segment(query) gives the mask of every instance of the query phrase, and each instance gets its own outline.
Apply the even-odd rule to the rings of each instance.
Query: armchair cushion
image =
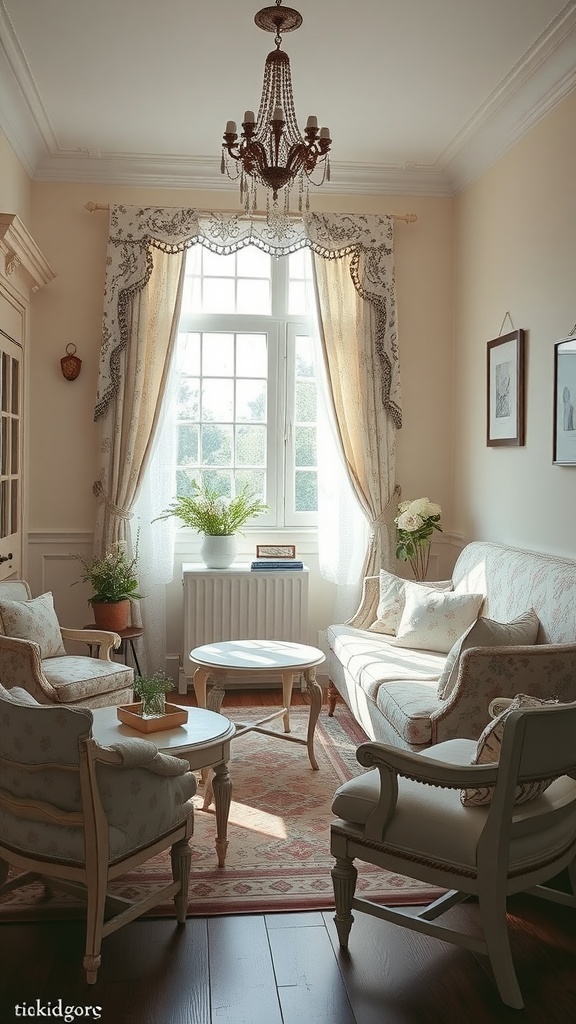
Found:
[[[538,617],[532,608],[509,623],[501,623],[485,617],[479,617],[456,642],[448,653],[444,667],[438,683],[438,696],[442,699],[447,699],[453,691],[458,676],[461,654],[470,648],[477,647],[517,646],[535,644],[540,624]]]
[[[40,659],[66,655],[59,624],[54,608],[53,597],[50,591],[37,598],[22,601],[0,598],[0,625],[5,635],[38,643],[40,647]]]
[[[80,656],[71,655],[63,657],[48,659],[42,663],[42,669],[45,677],[54,688],[60,703],[75,703],[99,697],[105,698],[108,693],[119,693],[124,686],[130,697],[133,680],[133,669],[115,662]],[[116,702],[121,703],[124,696]]]
[[[394,635],[398,630],[405,604],[407,588],[411,587],[424,586],[430,589],[443,590],[452,590],[452,580],[417,584],[382,569],[380,573],[379,582],[380,594],[377,612],[377,619],[367,628],[373,632]]]
[[[436,651],[447,654],[458,639],[472,624],[476,619],[485,595],[478,593],[457,593],[450,591],[441,592],[410,583],[406,590],[406,598],[403,612],[396,636],[388,641],[395,646]]]
[[[476,764],[499,763],[500,754],[505,723],[511,713],[528,707],[541,707],[558,704],[558,700],[546,700],[519,693],[501,713],[496,716],[484,729],[478,741],[476,751],[471,763]],[[514,804],[523,804],[537,798],[555,781],[549,777],[519,784],[516,788]],[[488,806],[492,800],[493,786],[461,790],[461,803],[467,807]]]

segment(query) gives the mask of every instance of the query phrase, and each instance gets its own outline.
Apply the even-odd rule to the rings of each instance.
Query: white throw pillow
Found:
[[[48,592],[35,599],[23,601],[15,601],[0,599],[0,621],[3,631],[6,636],[33,641],[39,644],[41,659],[65,655],[66,651],[63,644],[59,623],[55,612],[52,593]]]
[[[476,619],[484,598],[484,594],[457,594],[451,591],[437,591],[407,582],[405,604],[396,637],[390,638],[389,643],[401,647],[429,650],[447,654],[457,640]]]
[[[508,623],[502,623],[483,617],[478,618],[466,632],[454,645],[448,654],[445,665],[438,684],[438,696],[442,699],[447,699],[453,691],[458,676],[460,659],[463,652],[473,647],[508,646],[533,645],[536,641],[540,623],[535,611],[532,609]]]
[[[431,582],[424,581],[418,584],[408,581],[382,569],[380,573],[380,597],[377,612],[377,619],[367,628],[371,631],[383,634],[395,635],[400,623],[405,604],[406,584],[425,587],[444,591],[452,589],[452,580]]]
[[[476,754],[471,764],[499,763],[503,734],[506,720],[513,711],[531,707],[543,707],[560,703],[556,699],[546,700],[522,694],[517,694],[506,709],[485,727],[478,741]],[[550,786],[554,779],[548,778],[519,784],[516,788],[514,804],[521,804],[537,798]],[[487,786],[461,790],[461,801],[464,806],[485,806],[490,804],[494,786]]]

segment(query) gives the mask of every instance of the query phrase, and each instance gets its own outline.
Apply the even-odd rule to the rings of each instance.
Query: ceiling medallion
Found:
[[[329,152],[332,142],[328,127],[318,129],[317,118],[312,115],[308,117],[304,134],[300,133],[295,115],[289,56],[281,49],[282,33],[296,30],[302,23],[302,15],[292,8],[281,8],[281,0],[276,0],[276,6],[264,8],[255,15],[254,22],[263,30],[275,33],[276,49],[267,55],[265,66],[262,93],[257,118],[251,109],[245,112],[239,137],[235,121],[228,121],[223,138],[221,171],[232,179],[240,179],[240,195],[246,211],[257,210],[257,186],[261,185],[267,189],[267,214],[278,222],[282,220],[278,199],[283,194],[284,215],[288,216],[291,187],[298,182],[298,211],[309,208],[308,183],[319,185],[330,180]],[[318,166],[321,180],[313,180],[312,175]],[[272,195],[273,213],[269,210]]]

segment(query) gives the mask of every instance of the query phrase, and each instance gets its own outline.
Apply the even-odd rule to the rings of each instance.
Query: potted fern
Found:
[[[192,528],[205,535],[199,553],[208,568],[226,568],[233,562],[237,549],[236,535],[249,520],[267,511],[268,508],[247,485],[232,498],[226,498],[212,487],[200,485],[196,480],[192,484],[193,491],[192,495],[179,495],[157,519],[165,519],[173,516],[179,518],[184,525]]]
[[[131,601],[142,599],[138,589],[139,584],[136,569],[138,561],[138,552],[137,547],[133,558],[129,559],[122,544],[118,544],[102,558],[95,558],[88,562],[80,555],[76,556],[85,570],[80,581],[90,583],[94,593],[87,599],[93,610],[95,623],[99,628],[115,631],[123,630],[127,627]]]

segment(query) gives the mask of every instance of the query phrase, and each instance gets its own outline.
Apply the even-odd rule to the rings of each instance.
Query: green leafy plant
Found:
[[[250,519],[267,511],[269,506],[264,503],[246,485],[234,498],[226,498],[213,488],[200,486],[197,481],[193,481],[193,495],[179,495],[157,519],[166,519],[173,516],[179,518],[183,524],[209,536],[228,536],[237,533]]]
[[[132,560],[126,557],[125,549],[121,544],[117,544],[104,558],[95,558],[88,562],[80,555],[76,556],[84,568],[84,572],[79,582],[87,582],[92,586],[94,593],[88,600],[88,604],[101,603],[114,603],[126,600],[140,600],[143,595],[138,592],[138,578],[136,569],[138,561],[138,545]]]
[[[165,694],[174,688],[173,681],[162,672],[157,672],[150,676],[136,676],[133,687],[134,693],[141,698],[142,706],[142,714],[151,716],[164,714],[165,709]]]
[[[428,568],[431,539],[434,530],[442,531],[440,524],[442,510],[440,506],[430,501],[427,497],[401,502],[398,507],[398,516],[394,519],[397,529],[397,540],[396,557],[400,560],[409,560],[416,580],[425,580]]]

